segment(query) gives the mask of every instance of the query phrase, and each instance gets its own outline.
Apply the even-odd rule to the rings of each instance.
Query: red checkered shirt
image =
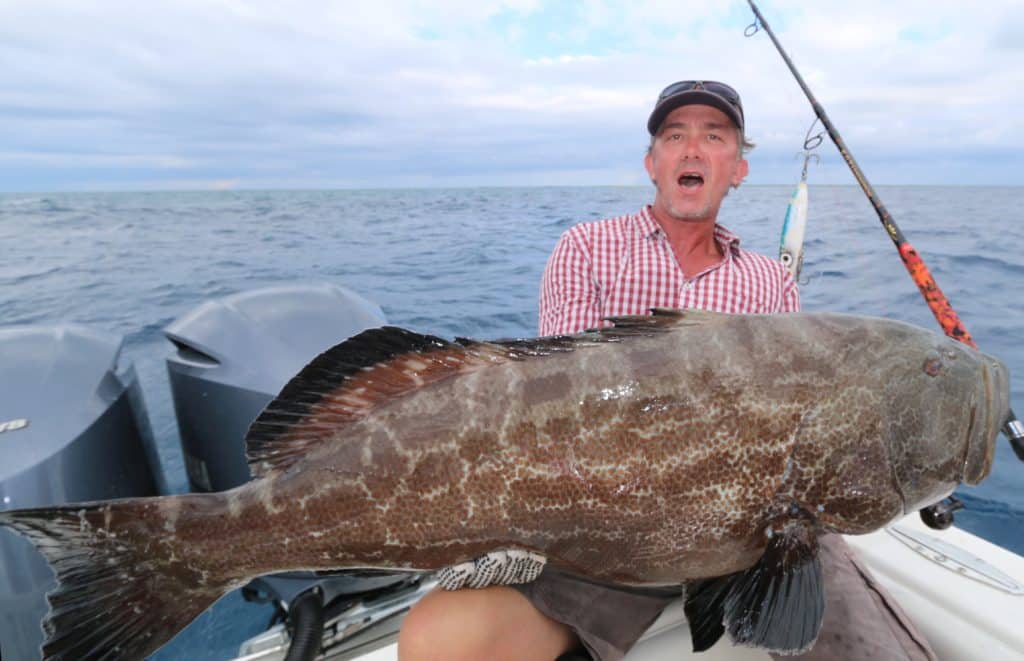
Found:
[[[549,260],[541,284],[539,319],[540,336],[573,333],[607,324],[605,318],[619,315],[646,314],[654,307],[693,308],[729,313],[761,314],[798,311],[800,307],[798,288],[788,271],[776,260],[740,248],[738,237],[720,225],[715,226],[714,237],[724,255],[720,262],[689,278],[684,275],[663,232],[646,205],[639,213],[574,225],[562,235]]]

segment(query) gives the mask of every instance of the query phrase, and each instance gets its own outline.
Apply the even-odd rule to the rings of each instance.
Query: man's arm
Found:
[[[799,290],[797,284],[792,277],[788,270],[784,270],[782,289],[782,303],[780,312],[799,312],[801,308]]]
[[[602,316],[600,308],[599,288],[593,276],[593,266],[589,251],[571,229],[561,236],[549,259],[541,282],[539,316],[539,336],[576,333],[600,325]]]

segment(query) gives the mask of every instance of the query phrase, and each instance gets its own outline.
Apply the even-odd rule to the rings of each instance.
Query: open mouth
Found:
[[[704,178],[701,174],[689,172],[691,173],[684,173],[679,177],[677,181],[680,186],[686,188],[696,188],[702,186],[704,183]]]

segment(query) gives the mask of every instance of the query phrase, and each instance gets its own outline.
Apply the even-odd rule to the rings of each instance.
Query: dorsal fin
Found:
[[[363,416],[376,406],[422,384],[431,367],[433,380],[461,367],[460,354],[466,354],[460,347],[441,338],[416,333],[396,327],[382,327],[364,331],[329,349],[315,358],[292,379],[252,423],[246,437],[246,455],[253,477],[260,477],[273,468],[283,470],[329,437],[329,431]],[[413,360],[430,356],[419,365]]]
[[[531,359],[664,331],[680,323],[683,317],[661,311],[653,316],[617,317],[615,326],[577,334],[530,339],[516,339],[488,342],[459,338],[455,342],[394,327],[382,327],[365,331],[320,354],[296,375],[252,423],[246,437],[246,455],[253,477],[260,477],[273,470],[285,470],[312,449],[331,439],[337,429],[363,417],[379,406],[417,389],[464,372],[503,362]]]
[[[611,332],[621,331],[625,329],[638,329],[644,331],[650,331],[663,330],[680,326],[692,326],[724,322],[735,315],[698,309],[685,309],[663,308],[658,307],[650,309],[651,315],[632,315],[609,317],[605,320],[612,322],[614,326],[603,330]]]

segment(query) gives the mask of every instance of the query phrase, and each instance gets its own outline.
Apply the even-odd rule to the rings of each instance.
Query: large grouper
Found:
[[[492,342],[441,339],[391,327],[368,330],[321,354],[297,375],[253,423],[246,441],[253,481],[230,491],[99,502],[0,513],[0,522],[32,540],[56,572],[42,651],[45,659],[140,658],[159,647],[228,591],[264,574],[283,571],[364,568],[437,571],[509,550],[597,581],[625,585],[683,585],[696,648],[705,649],[727,630],[734,641],[780,651],[804,650],[817,636],[824,606],[816,539],[824,532],[864,534],[949,495],[959,483],[976,484],[989,473],[998,431],[1008,414],[1008,375],[1001,362],[943,336],[891,320],[834,314],[736,315],[656,309],[653,315],[616,318],[612,326],[571,336]]]

